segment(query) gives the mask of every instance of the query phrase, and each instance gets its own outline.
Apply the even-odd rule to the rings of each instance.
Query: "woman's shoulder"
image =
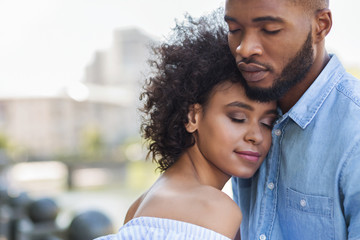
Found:
[[[227,236],[231,236],[237,230],[240,225],[241,219],[241,213],[239,208],[231,198],[223,192],[215,188],[204,185],[197,186],[188,186],[185,191],[174,188],[155,188],[143,195],[135,202],[131,208],[136,209],[132,217],[148,216],[168,219],[172,219],[190,223],[207,228]]]
[[[127,224],[120,228],[117,234],[108,235],[101,238],[95,239],[98,240],[133,239],[158,239],[156,240],[165,239],[191,240],[202,239],[210,239],[227,240],[231,239],[221,234],[206,228],[192,224],[187,222],[170,219],[159,218],[153,217],[137,217],[128,222]]]
[[[144,192],[140,197],[135,200],[129,208],[127,212],[125,217],[124,224],[125,224],[131,220],[132,219],[133,219],[138,209],[141,204],[147,193],[148,192]]]
[[[199,191],[202,199],[203,205],[204,206],[199,213],[204,216],[203,220],[206,219],[205,224],[207,224],[207,228],[214,229],[219,232],[236,233],[240,225],[242,218],[242,214],[240,209],[234,201],[225,193],[217,189],[208,186],[202,190],[204,191]]]

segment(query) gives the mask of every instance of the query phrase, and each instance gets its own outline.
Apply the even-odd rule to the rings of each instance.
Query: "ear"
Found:
[[[186,130],[190,133],[194,133],[198,128],[199,121],[201,112],[201,105],[199,104],[194,104],[189,107],[188,118],[188,123],[185,124],[185,126]]]
[[[332,26],[332,15],[330,10],[328,9],[324,9],[317,11],[316,16],[315,34],[315,39],[314,39],[316,43],[323,41],[326,36],[330,31]]]

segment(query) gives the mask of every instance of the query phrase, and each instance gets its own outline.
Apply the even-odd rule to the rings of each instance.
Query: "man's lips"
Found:
[[[265,78],[268,73],[268,69],[265,67],[255,63],[251,63],[247,64],[243,62],[239,62],[238,65],[238,67],[239,69],[246,81],[251,82],[256,82],[261,80]]]
[[[259,64],[253,63],[248,63],[248,64],[242,61],[241,60],[238,64],[239,69],[242,71],[254,72],[257,71],[266,71],[267,69],[267,68]]]
[[[260,158],[261,154],[257,152],[247,151],[235,151],[237,155],[238,155],[242,158],[251,162],[258,162]]]

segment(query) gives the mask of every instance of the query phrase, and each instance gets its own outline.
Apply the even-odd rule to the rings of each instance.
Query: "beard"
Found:
[[[245,90],[247,95],[250,99],[255,100],[262,102],[277,100],[281,98],[288,91],[303,79],[308,72],[314,61],[313,55],[312,40],[311,30],[310,30],[306,40],[301,48],[294,57],[289,62],[284,68],[280,75],[274,82],[272,86],[268,88],[250,87],[244,79],[243,80]]]

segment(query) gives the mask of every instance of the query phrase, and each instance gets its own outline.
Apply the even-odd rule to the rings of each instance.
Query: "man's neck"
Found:
[[[315,60],[309,71],[303,80],[293,87],[280,99],[279,99],[278,103],[283,113],[285,113],[289,111],[296,103],[311,85],[319,75],[321,72],[325,67],[329,61],[330,57],[326,51],[323,52],[325,53],[320,55],[322,56]]]

